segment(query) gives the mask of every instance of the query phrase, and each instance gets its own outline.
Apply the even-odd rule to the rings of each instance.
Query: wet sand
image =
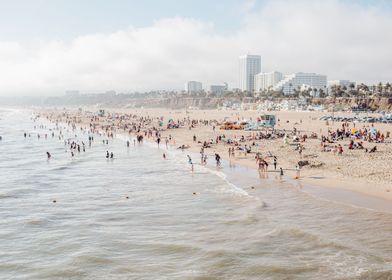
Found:
[[[252,153],[245,156],[242,152],[236,151],[234,158],[229,158],[228,151],[229,146],[222,143],[213,145],[205,151],[209,156],[209,161],[213,161],[213,153],[219,153],[222,158],[230,161],[234,164],[250,168],[256,174],[255,152],[259,152],[263,155],[270,154],[278,156],[278,166],[285,169],[285,177],[292,179],[295,175],[294,167],[299,160],[309,160],[313,165],[322,164],[317,168],[304,167],[301,171],[301,178],[295,181],[303,185],[313,193],[315,189],[330,188],[349,191],[333,196],[334,190],[327,191],[329,197],[344,197],[349,196],[356,197],[360,194],[377,198],[381,201],[392,201],[392,174],[389,170],[392,165],[392,148],[390,143],[391,139],[387,138],[385,143],[364,143],[365,147],[377,146],[377,153],[367,154],[360,150],[347,150],[348,140],[338,141],[343,146],[344,152],[342,156],[338,156],[331,153],[320,152],[320,139],[308,139],[304,144],[305,149],[301,157],[288,145],[284,144],[282,139],[256,141],[259,147],[253,149]],[[171,135],[172,140],[169,144],[177,147],[181,145],[188,145],[191,152],[198,154],[202,145],[198,142],[213,140],[220,134],[238,140],[242,135],[252,137],[255,132],[239,130],[220,130],[218,124],[214,132],[211,125],[197,125],[189,130],[189,124],[177,129],[166,129],[167,120],[172,119],[176,122],[186,119],[197,120],[216,120],[221,122],[225,119],[234,120],[255,120],[261,113],[254,111],[183,110],[156,109],[109,109],[105,111],[121,114],[131,114],[139,116],[154,118],[154,122],[148,127],[143,127],[142,131],[150,129],[154,126],[158,127],[158,118],[163,119],[163,125],[160,129],[162,142]],[[342,127],[340,122],[327,123],[318,119],[323,115],[332,115],[327,112],[269,112],[276,115],[279,120],[276,128],[290,131],[295,128],[302,133],[316,132],[319,137],[330,129]],[[86,127],[90,123],[90,118],[97,110],[93,108],[86,108],[90,113],[79,113],[74,110],[68,111],[73,119]],[[374,126],[385,134],[392,129],[391,124],[374,124]],[[119,123],[116,119],[100,118],[98,124],[114,123],[117,127]],[[357,123],[356,128],[372,128],[373,124]],[[49,110],[44,114],[51,115],[51,119],[60,117]],[[120,128],[116,128],[114,133],[128,133]],[[345,113],[335,113],[335,116],[346,116],[351,114]],[[366,207],[375,209],[378,203],[374,202],[374,208],[366,202]],[[271,170],[272,164],[271,159],[267,159],[270,165],[269,170]],[[197,142],[193,142],[193,135],[197,138]],[[146,140],[155,141],[152,137]],[[250,144],[253,140],[244,142]],[[357,198],[358,202],[365,200]],[[193,160],[199,161],[199,158]]]

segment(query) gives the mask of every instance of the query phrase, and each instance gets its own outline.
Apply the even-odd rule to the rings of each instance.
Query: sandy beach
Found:
[[[335,131],[342,128],[342,122],[321,121],[319,117],[332,114],[328,112],[295,112],[291,111],[267,112],[276,115],[277,122],[276,129],[287,134],[286,140],[281,137],[274,139],[258,139],[259,131],[229,130],[221,129],[222,123],[230,121],[255,121],[261,113],[256,111],[190,110],[151,109],[105,109],[105,116],[97,117],[97,108],[86,108],[82,110],[39,110],[52,121],[74,123],[88,129],[93,128],[107,134],[125,134],[133,137],[138,134],[144,135],[147,140],[156,141],[158,134],[162,145],[169,144],[178,147],[184,145],[185,149],[197,153],[201,152],[203,144],[208,143],[208,147],[204,149],[204,154],[208,155],[208,160],[213,162],[215,153],[234,164],[254,168],[256,173],[258,166],[255,158],[258,153],[268,164],[268,171],[259,173],[261,180],[278,171],[281,167],[284,171],[284,176],[295,179],[297,175],[296,167],[301,160],[308,163],[300,169],[300,176],[297,180],[303,184],[323,187],[344,189],[392,201],[392,176],[389,169],[392,164],[392,148],[391,139],[387,137],[382,143],[371,142],[356,138],[353,142],[363,142],[363,149],[349,149],[349,145],[352,138],[346,138],[328,143],[331,151],[323,151],[321,144],[321,136],[328,136],[328,131]],[[385,136],[391,130],[391,124],[369,123],[356,123],[355,129],[376,129]],[[169,121],[175,124],[179,124],[179,128],[166,128]],[[293,130],[300,139],[305,135],[305,140],[293,141]],[[334,113],[339,116],[348,116],[353,114],[347,113]],[[342,148],[342,153],[338,153],[335,149],[339,144]],[[277,160],[277,170],[273,165],[273,155]],[[199,158],[193,158],[194,163],[202,162]],[[351,130],[354,125],[349,123],[346,129]],[[234,143],[228,145],[226,139],[231,139]],[[229,152],[229,148],[234,148],[234,156]],[[242,151],[245,146],[251,149],[247,152]],[[375,147],[376,151],[372,153],[366,152]],[[298,144],[301,144],[301,152],[298,151]],[[262,135],[269,132],[261,131]]]

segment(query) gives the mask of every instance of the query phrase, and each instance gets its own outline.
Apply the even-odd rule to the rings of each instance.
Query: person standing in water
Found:
[[[274,166],[274,170],[278,169],[277,168],[277,158],[278,157],[274,156],[274,161],[273,162]]]
[[[295,168],[296,172],[296,176],[295,179],[299,179],[300,177],[300,166],[298,165],[297,164]]]
[[[204,167],[207,163],[207,154],[204,154],[203,161],[203,162]]]
[[[108,150],[106,153],[106,157],[108,160],[109,156],[110,156]]]
[[[221,161],[220,163],[221,158],[219,154],[215,153],[216,166],[219,167],[221,166]]]
[[[188,162],[191,166],[192,173],[194,170],[194,168],[192,160],[190,156],[188,155],[187,154],[188,160]]]
[[[51,157],[51,154],[48,152],[46,152],[47,156],[48,161]]]

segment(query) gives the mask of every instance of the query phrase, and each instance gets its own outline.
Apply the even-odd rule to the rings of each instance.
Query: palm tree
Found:
[[[383,85],[382,82],[380,82],[377,87],[377,90],[379,94],[381,94],[383,89]]]
[[[385,85],[385,90],[388,95],[390,94],[391,90],[391,85],[388,81]]]
[[[319,92],[319,97],[321,98],[325,98],[326,96],[326,94],[324,90],[322,89],[320,89]]]
[[[318,89],[317,88],[313,88],[313,96],[316,97]]]
[[[337,92],[337,85],[332,85],[331,88],[331,95],[332,97],[336,96]]]

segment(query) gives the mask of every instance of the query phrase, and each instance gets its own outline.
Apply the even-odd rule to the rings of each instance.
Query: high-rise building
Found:
[[[298,90],[300,91],[304,89],[308,89],[311,88],[316,91],[325,90],[327,85],[327,76],[313,73],[304,73],[301,72],[287,75],[279,82],[274,86],[273,90],[282,90],[285,95],[289,95],[293,93]]]
[[[261,57],[258,55],[245,55],[239,57],[239,86],[242,91],[247,91],[251,92],[255,89],[254,80],[254,76],[259,73],[261,72]]]
[[[284,78],[284,76],[281,72],[273,71],[274,72],[262,73],[256,74],[254,80],[255,78],[255,91],[258,92],[271,89],[280,81]]]
[[[185,86],[185,92],[186,90],[189,94],[194,93],[198,93],[202,91],[202,83],[197,81],[188,81],[186,85]]]

